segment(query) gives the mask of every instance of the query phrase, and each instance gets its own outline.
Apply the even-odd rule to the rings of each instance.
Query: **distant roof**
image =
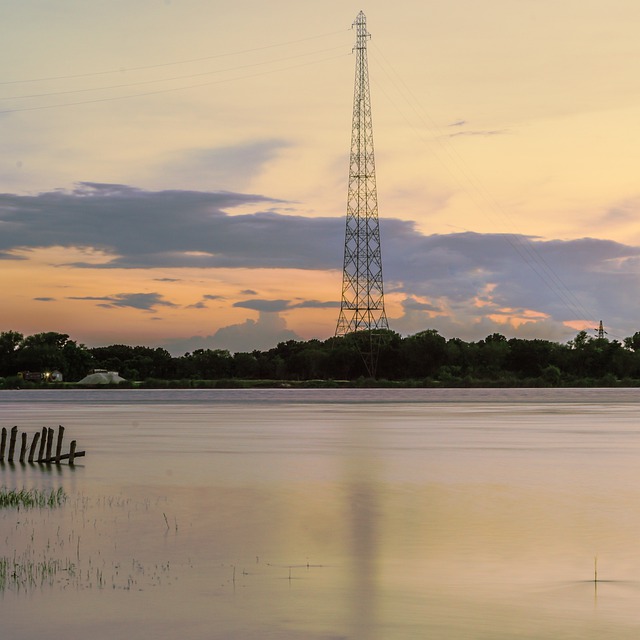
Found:
[[[99,371],[88,375],[78,382],[78,384],[92,385],[101,384],[117,384],[126,380],[119,376],[117,372],[103,371]]]

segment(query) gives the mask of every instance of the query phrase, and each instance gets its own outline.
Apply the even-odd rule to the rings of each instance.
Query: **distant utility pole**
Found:
[[[600,339],[604,339],[607,333],[604,329],[602,320],[600,320],[599,324],[599,328],[595,331],[597,331],[597,338]]]
[[[376,331],[389,329],[384,306],[382,265],[374,155],[373,134],[367,54],[367,42],[370,37],[366,27],[366,17],[361,10],[353,25],[356,29],[356,64],[347,206],[341,307],[335,336],[342,336],[356,332],[367,332],[371,348],[367,355],[363,354],[370,375],[375,375],[377,356],[374,337]]]

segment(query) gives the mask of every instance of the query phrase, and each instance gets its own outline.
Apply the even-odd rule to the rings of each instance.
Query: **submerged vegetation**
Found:
[[[32,587],[41,587],[45,585],[53,585],[58,573],[65,572],[69,576],[75,576],[75,565],[69,560],[48,559],[34,560],[28,556],[18,557],[0,557],[0,593],[10,588],[25,589]]]
[[[65,502],[67,498],[66,494],[62,488],[55,490],[44,491],[36,489],[26,490],[27,489],[18,490],[1,487],[0,490],[0,508],[33,508],[56,507],[61,506]]]
[[[148,499],[139,502],[120,496],[88,497],[81,495],[69,498],[62,489],[47,491],[18,491],[1,489],[2,506],[18,508],[0,510],[4,543],[0,558],[0,596],[6,591],[27,592],[46,587],[80,590],[92,589],[137,590],[175,582],[168,560],[159,563],[154,559],[133,557],[125,551],[119,551],[119,547],[128,548],[124,541],[130,533],[129,528],[143,526],[150,514],[159,524],[153,528],[156,537],[166,540],[167,533],[159,517],[160,499],[154,504]],[[22,512],[20,507],[60,506],[65,502],[65,508],[54,513],[40,509]],[[146,554],[146,548],[139,548],[138,552]]]
[[[368,348],[369,335],[365,333],[330,338],[326,340],[286,341],[269,350],[231,353],[220,349],[198,349],[175,358],[163,348],[118,345],[90,348],[69,339],[69,335],[52,332],[25,336],[13,331],[0,332],[0,388],[61,387],[78,382],[93,369],[116,371],[127,381],[119,385],[154,388],[214,388],[286,386],[322,387],[355,386],[471,387],[575,386],[640,386],[640,331],[621,341],[591,336],[582,331],[566,344],[539,339],[508,339],[497,332],[473,343],[456,338],[446,339],[435,330],[430,329],[405,338],[392,331],[381,331],[376,335],[377,373],[375,381],[368,375],[363,354]],[[60,371],[65,382],[31,382],[16,375],[21,371],[51,372]]]

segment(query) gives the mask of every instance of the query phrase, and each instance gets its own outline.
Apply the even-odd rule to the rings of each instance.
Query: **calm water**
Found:
[[[0,392],[0,425],[32,431],[61,423],[87,454],[75,468],[0,464],[0,484],[9,488],[65,488],[68,503],[56,510],[0,510],[0,555],[23,568],[48,566],[48,573],[27,584],[7,579],[0,590],[0,632],[2,638],[168,639],[394,640],[399,639],[636,639],[640,633],[640,390],[269,390]],[[599,582],[594,583],[596,557]]]

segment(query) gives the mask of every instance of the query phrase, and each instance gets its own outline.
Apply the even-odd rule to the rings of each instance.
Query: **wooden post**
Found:
[[[53,447],[54,430],[51,428],[47,428],[47,438],[46,455],[45,462],[49,464],[51,461],[52,445]]]
[[[43,462],[46,443],[47,435],[47,431],[46,427],[42,427],[42,432],[39,450],[37,462],[42,463]]]
[[[39,431],[35,433],[33,438],[31,444],[28,457],[28,462],[33,464],[33,460],[35,452],[40,437],[40,433]]]
[[[3,427],[2,430],[0,440],[0,462],[3,462],[5,453],[7,436],[7,431],[6,427]]]
[[[86,456],[86,452],[84,451],[79,451],[75,450],[73,454],[73,458],[74,460],[77,458]],[[61,454],[60,459],[63,460],[69,460],[72,454],[68,453],[64,453],[66,454]]]
[[[62,446],[63,437],[64,433],[64,427],[61,425],[59,425],[57,441],[56,448],[56,458],[55,460],[56,464],[60,464],[60,458]]]
[[[74,461],[76,449],[76,440],[72,440],[70,444],[69,461],[68,465],[74,465]]]
[[[8,462],[13,462],[13,460],[18,429],[16,425],[11,429],[10,436],[9,449],[8,458]]]
[[[21,444],[19,461],[22,465],[24,462],[26,452],[27,442],[27,434],[26,432],[22,432],[21,437]]]

